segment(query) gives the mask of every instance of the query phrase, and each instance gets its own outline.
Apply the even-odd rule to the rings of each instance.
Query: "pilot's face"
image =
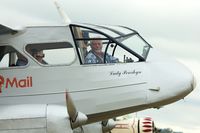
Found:
[[[92,40],[91,44],[92,42],[91,47],[94,52],[98,53],[102,52],[102,41],[100,40]]]
[[[34,55],[34,59],[35,57],[39,62],[43,62],[42,61],[44,57],[44,55],[43,51],[39,51]]]

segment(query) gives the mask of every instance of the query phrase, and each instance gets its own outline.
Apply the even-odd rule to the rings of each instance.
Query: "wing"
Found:
[[[0,24],[0,35],[13,34],[11,35],[18,33],[19,31],[23,31],[25,29],[21,27],[16,27],[14,28],[10,26],[6,26],[2,24]]]
[[[70,124],[70,120],[67,113],[66,108],[65,106],[54,105],[40,104],[23,104],[21,105],[1,105],[0,108],[0,132],[3,133],[61,133],[64,131],[67,133],[72,133],[71,125]]]
[[[2,25],[0,25],[0,35],[9,34],[13,34],[17,33],[17,31],[10,28],[6,26]]]

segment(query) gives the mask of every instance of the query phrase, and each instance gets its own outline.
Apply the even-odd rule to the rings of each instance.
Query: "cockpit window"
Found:
[[[13,47],[9,46],[0,46],[0,68],[14,67],[18,67],[27,65],[28,61],[27,58],[26,58],[20,53],[15,49]]]
[[[75,59],[75,54],[73,46],[70,43],[66,42],[58,42],[54,43],[45,43],[33,44],[29,44],[26,46],[26,50],[33,58],[36,62],[42,65],[67,65],[72,63]]]
[[[131,29],[125,27],[119,26],[105,26],[89,25],[89,27],[76,25],[71,25],[71,28],[73,35],[77,48],[77,49],[80,59],[81,64],[86,64],[119,63],[125,63],[136,62],[145,61],[147,57],[149,51],[151,47],[137,32]]]
[[[119,59],[119,63],[123,62],[127,63],[128,62],[132,62],[145,61],[148,55],[149,51],[151,47],[138,33],[138,32],[129,28],[121,26],[111,26],[93,25],[87,24],[83,26],[73,25],[71,25],[71,27],[76,44],[77,45],[82,64],[85,64],[87,60],[86,56],[88,55],[86,54],[95,48],[92,45],[93,40],[100,40],[102,43],[102,50],[105,54],[104,53],[105,56],[100,56],[100,60],[104,60],[103,63],[111,63],[108,61],[106,61],[106,56],[107,54],[111,54],[112,57],[116,57]],[[110,53],[109,52],[112,48],[112,52]],[[92,54],[91,57],[93,56],[94,57]]]

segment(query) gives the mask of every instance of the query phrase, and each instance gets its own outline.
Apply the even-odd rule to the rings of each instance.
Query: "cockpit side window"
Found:
[[[112,38],[110,38],[105,35],[104,34],[92,29],[80,26],[71,26],[72,31],[76,45],[81,64],[97,64],[116,63],[123,63],[138,62],[139,60],[139,58],[122,47],[116,42],[118,41],[113,41]],[[113,32],[111,30],[109,33],[111,32],[111,34]],[[114,34],[116,35],[118,33],[113,33]]]
[[[53,42],[51,43],[44,43],[32,44],[28,44],[26,47],[26,51],[32,56],[35,61],[41,65],[47,65],[45,66],[52,65],[68,65],[72,63],[75,59],[75,54],[73,46],[70,43],[66,42]]]
[[[18,67],[27,65],[28,61],[26,57],[25,57],[15,49],[13,47],[9,46],[0,46],[0,69],[3,68],[14,67]]]

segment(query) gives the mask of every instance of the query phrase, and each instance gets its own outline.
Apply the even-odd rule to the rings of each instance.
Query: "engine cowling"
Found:
[[[141,119],[136,118],[132,119],[128,119],[116,121],[116,125],[114,129],[113,128],[112,133],[121,133],[119,132],[128,133],[155,133],[155,128],[153,119],[149,117],[144,117],[146,118],[139,118]]]
[[[144,118],[142,118],[138,120],[138,126],[137,124],[138,133],[154,133],[155,132],[154,121],[153,122],[152,118],[148,117]]]

